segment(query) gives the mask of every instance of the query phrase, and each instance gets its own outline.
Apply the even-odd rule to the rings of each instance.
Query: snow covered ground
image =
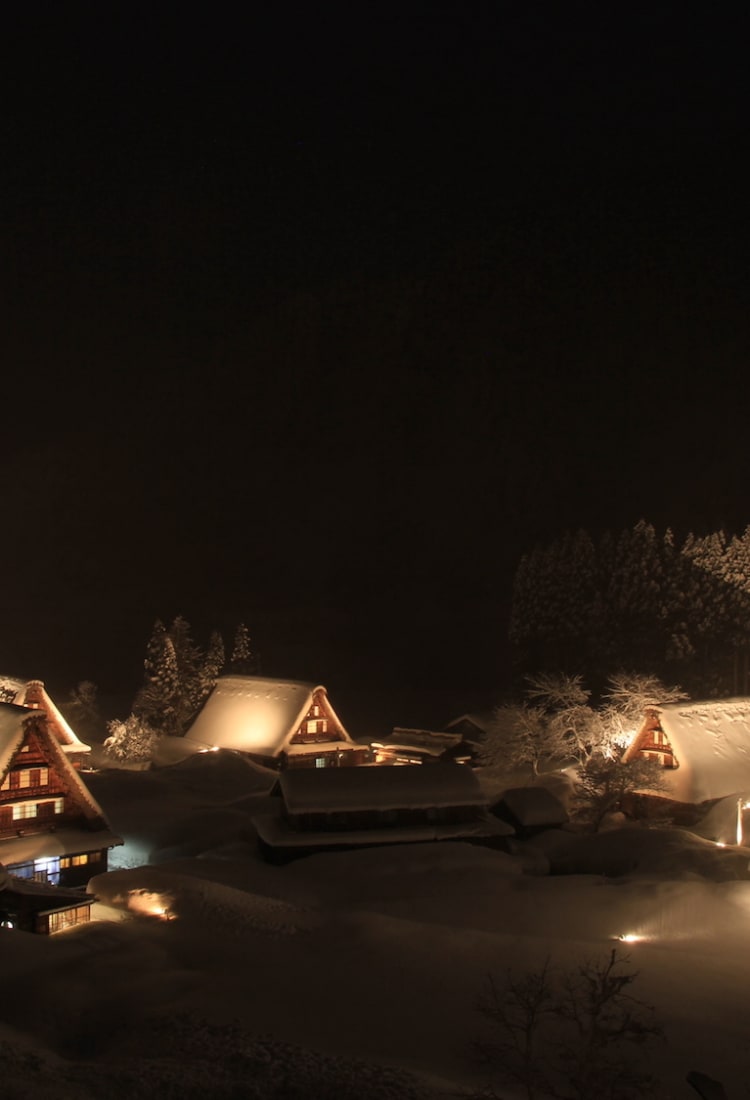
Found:
[[[267,803],[273,775],[228,752],[199,754],[151,771],[106,770],[89,777],[93,791],[126,844],[112,853],[111,872],[92,880],[95,922],[49,939],[0,929],[0,950],[6,994],[0,1008],[3,1099],[82,1100],[152,1097],[315,1097],[357,1100],[455,1096],[483,1084],[483,1072],[472,1057],[470,1044],[486,1024],[474,1006],[488,974],[526,971],[548,957],[563,968],[608,953],[615,944],[626,951],[640,974],[633,992],[654,1006],[668,1040],[653,1050],[652,1068],[664,1082],[664,1096],[696,1100],[684,1077],[694,1069],[724,1081],[730,1100],[741,1100],[750,1081],[750,850],[722,847],[688,833],[624,828],[587,839],[557,831],[510,854],[454,842],[317,854],[281,867],[265,864],[256,853],[251,817]]]

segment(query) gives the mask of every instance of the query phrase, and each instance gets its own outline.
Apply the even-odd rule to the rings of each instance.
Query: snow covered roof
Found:
[[[383,741],[378,743],[390,748],[408,748],[417,749],[430,755],[440,756],[447,750],[459,746],[464,740],[463,735],[459,733],[449,733],[442,731],[436,731],[395,727],[392,732]]]
[[[24,739],[26,731],[25,722],[36,720],[36,734],[45,745],[49,761],[53,763],[67,788],[76,792],[81,810],[93,827],[104,826],[109,827],[103,810],[74,767],[56,736],[51,732],[46,717],[37,710],[0,701],[0,784],[4,779],[5,775]],[[111,843],[121,843],[120,838],[116,838]],[[7,842],[2,840],[3,852]]]
[[[24,737],[23,720],[29,716],[29,709],[10,703],[0,703],[0,777],[4,774],[16,750],[21,744]]]
[[[0,841],[0,853],[6,865],[15,865],[37,859],[70,855],[123,845],[123,839],[106,827],[96,830],[66,826],[12,837]]]
[[[657,708],[662,728],[672,746],[678,765],[675,769],[665,769],[665,777],[671,796],[683,802],[697,803],[750,789],[750,697],[716,701],[666,704]]]
[[[558,798],[545,787],[522,787],[520,788],[511,788],[505,791],[498,805],[500,809],[508,812],[515,822],[526,828],[561,825],[568,820],[568,813]]]
[[[426,765],[351,767],[316,769],[289,769],[280,773],[279,784],[288,810],[293,813],[316,812],[322,813],[350,810],[378,810],[456,806],[486,806],[487,799],[474,772],[461,764],[436,764]]]
[[[67,753],[90,753],[91,747],[80,740],[49,695],[42,680],[22,680],[12,677],[0,677],[0,692],[12,702],[21,705],[44,710],[47,714],[53,732]]]
[[[319,702],[325,710],[325,717],[334,724],[346,742],[351,744],[352,740],[333,710],[324,687],[313,683],[288,680],[273,680],[247,676],[221,676],[186,736],[189,740],[204,745],[275,757],[284,750],[314,702]]]
[[[492,712],[474,712],[460,715],[446,724],[445,729],[448,733],[456,731],[468,739],[472,739],[470,734],[474,733],[481,739],[487,732],[492,722]]]
[[[356,829],[342,831],[308,830],[302,832],[292,827],[277,814],[265,814],[254,816],[253,822],[261,840],[271,847],[278,849],[300,849],[337,848],[418,843],[426,842],[506,837],[514,835],[514,829],[506,823],[492,818],[466,822],[405,825]]]

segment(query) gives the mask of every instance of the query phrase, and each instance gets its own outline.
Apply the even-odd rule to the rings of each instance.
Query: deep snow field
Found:
[[[744,1098],[750,1079],[750,849],[718,846],[686,832],[625,827],[588,838],[557,830],[534,843],[516,844],[512,854],[456,842],[325,853],[276,867],[260,860],[250,817],[266,805],[274,775],[231,753],[195,754],[146,772],[107,768],[86,778],[125,845],[111,852],[110,871],[89,883],[98,900],[92,923],[48,939],[0,929],[0,954],[6,992],[0,1013],[3,1100],[91,1100],[148,1097],[319,1097],[340,1100],[455,1096],[481,1087],[485,1074],[472,1055],[471,1043],[487,1025],[474,1006],[489,974],[523,973],[548,958],[562,968],[621,949],[639,974],[632,993],[653,1005],[667,1039],[653,1048],[651,1067],[664,1084],[663,1096],[696,1100],[685,1074],[696,1069],[724,1082],[729,1100]]]

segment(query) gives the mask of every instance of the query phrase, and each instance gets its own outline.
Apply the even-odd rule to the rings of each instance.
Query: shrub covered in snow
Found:
[[[131,714],[126,720],[115,719],[107,723],[108,736],[104,743],[106,753],[119,762],[140,763],[151,761],[157,734],[143,719]]]

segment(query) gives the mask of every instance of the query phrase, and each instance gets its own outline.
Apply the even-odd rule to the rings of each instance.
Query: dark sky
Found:
[[[613,13],[595,5],[432,4],[282,5],[239,17],[220,4],[191,16],[175,5],[46,5],[5,17],[2,197],[2,330],[6,412],[0,448],[6,493],[0,669],[68,687],[84,677],[125,692],[135,688],[153,619],[186,614],[199,636],[247,622],[269,675],[319,679],[365,714],[371,692],[432,694],[433,709],[501,690],[509,585],[520,553],[566,528],[619,529],[643,518],[681,533],[747,525],[748,228],[746,22],[691,4],[655,4]]]

